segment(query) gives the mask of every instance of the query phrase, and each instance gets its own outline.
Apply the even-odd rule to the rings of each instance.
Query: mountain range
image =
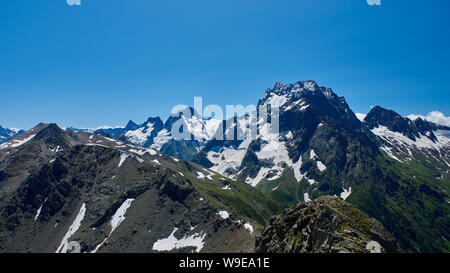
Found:
[[[231,180],[198,165],[177,159],[151,149],[138,147],[96,134],[82,132],[64,131],[55,124],[41,124],[12,141],[21,145],[3,145],[0,149],[0,206],[1,210],[0,225],[0,252],[67,252],[71,247],[70,242],[78,241],[82,252],[164,252],[168,251],[207,252],[253,252],[256,231],[261,230],[268,218],[281,209],[279,205],[245,183]]]
[[[3,128],[1,125],[0,127],[0,144],[5,142],[14,137],[24,133],[25,131],[23,130],[15,129]]]
[[[256,237],[268,223],[270,217],[300,203],[311,202],[322,196],[336,196],[380,222],[396,239],[398,250],[406,252],[449,252],[450,248],[448,228],[450,224],[449,186],[450,178],[450,128],[418,118],[412,120],[380,106],[373,107],[366,116],[356,116],[343,97],[311,80],[291,84],[276,83],[257,103],[258,107],[278,107],[279,134],[275,134],[268,128],[273,122],[259,123],[257,111],[225,121],[199,117],[191,107],[172,116],[164,123],[158,116],[140,124],[131,121],[124,127],[91,130],[70,128],[60,129],[56,124],[40,124],[26,132],[22,132],[0,145],[0,251],[25,252],[50,252],[68,250],[69,239],[81,242],[82,252],[144,252],[161,251],[250,252],[255,250]],[[180,121],[189,132],[191,139],[179,140],[172,135],[172,127]],[[226,140],[214,138],[220,132],[242,135],[241,139]],[[248,134],[248,124],[257,123],[254,134]]]

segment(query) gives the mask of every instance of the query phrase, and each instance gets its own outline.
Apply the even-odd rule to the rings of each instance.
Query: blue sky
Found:
[[[205,104],[254,104],[277,80],[287,83],[311,79],[345,97],[354,111],[367,113],[374,104],[395,110],[401,114],[425,114],[436,109],[450,116],[450,17],[450,0],[382,0],[382,6],[368,6],[365,0],[176,0],[167,1],[135,0],[82,0],[82,6],[68,6],[65,0],[1,0],[0,6],[0,126],[29,128],[40,122],[56,122],[62,126],[95,127],[106,125],[122,125],[130,119],[141,122],[150,116],[159,115],[165,119],[175,104],[193,104],[193,96],[202,96]]]

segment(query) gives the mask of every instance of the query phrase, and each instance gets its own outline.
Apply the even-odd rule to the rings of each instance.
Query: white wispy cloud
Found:
[[[420,117],[421,118],[428,121],[433,122],[440,125],[450,126],[450,117],[444,115],[442,112],[438,111],[433,111],[429,113],[426,116],[413,114],[407,116],[412,120],[414,120]]]

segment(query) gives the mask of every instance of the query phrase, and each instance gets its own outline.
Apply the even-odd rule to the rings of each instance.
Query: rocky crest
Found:
[[[1,125],[0,127],[0,144],[4,143],[5,142],[10,139],[22,134],[26,132],[23,130],[14,129],[4,128]]]
[[[273,217],[261,236],[257,237],[256,246],[257,252],[264,253],[375,253],[397,252],[395,240],[388,232],[381,223],[339,198],[328,196],[323,196],[314,201],[300,204],[283,212],[278,216]]]

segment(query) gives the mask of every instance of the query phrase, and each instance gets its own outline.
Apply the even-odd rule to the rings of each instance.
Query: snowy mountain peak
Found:
[[[161,124],[163,124],[163,122],[159,116],[157,117],[151,117],[147,119],[146,123]]]
[[[381,126],[383,126],[393,132],[399,133],[414,141],[418,138],[425,136],[434,142],[437,139],[433,132],[438,129],[436,125],[430,122],[422,120],[423,119],[419,118],[414,121],[408,118],[402,116],[395,112],[391,110],[386,109],[379,106],[376,106],[368,113],[364,120],[366,125],[372,130]]]
[[[136,123],[134,121],[130,120],[127,124],[125,128],[125,131],[134,130],[138,129],[140,126]]]
[[[299,81],[293,84],[284,84],[280,82],[276,83],[273,89],[268,89],[264,97],[268,97],[274,94],[281,96],[284,95],[308,91],[315,91],[319,88],[318,84],[314,81],[310,80],[306,81]]]
[[[26,131],[22,130],[13,128],[5,128],[1,126],[0,127],[0,144],[8,140],[24,133]]]

